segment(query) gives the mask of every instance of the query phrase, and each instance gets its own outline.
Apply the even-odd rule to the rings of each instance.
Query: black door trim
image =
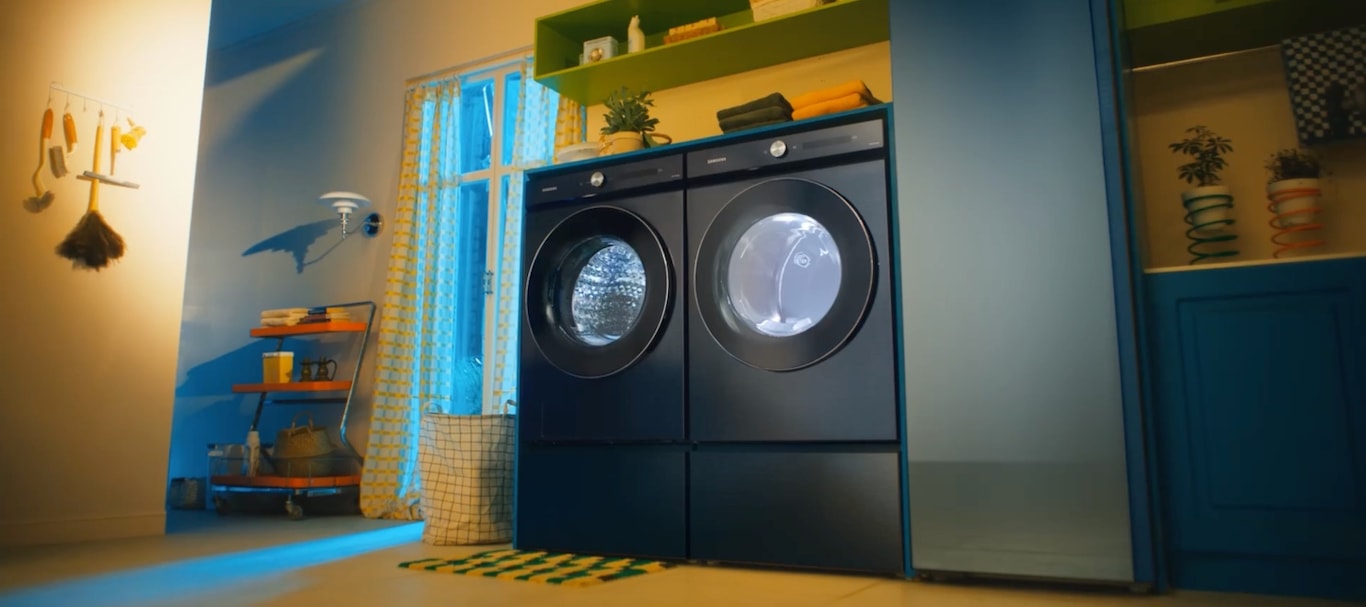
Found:
[[[538,246],[526,278],[524,303],[532,340],[547,361],[565,374],[587,379],[603,378],[618,373],[632,366],[647,354],[657,341],[669,316],[673,295],[673,271],[664,243],[656,231],[640,216],[615,206],[597,205],[577,211],[558,223]],[[645,298],[635,327],[615,341],[601,346],[584,344],[565,332],[560,315],[569,311],[557,305],[554,289],[562,266],[580,245],[596,238],[616,238],[628,244],[640,258],[646,275]]]
[[[732,357],[752,367],[770,371],[793,371],[816,364],[837,352],[858,331],[871,304],[876,286],[876,258],[870,234],[857,210],[840,194],[820,183],[800,178],[776,178],[754,184],[732,197],[710,222],[698,245],[693,275],[693,293],[698,312],[709,334]],[[822,223],[841,252],[841,288],[826,316],[805,332],[789,337],[773,337],[756,332],[739,320],[728,303],[723,266],[740,238],[749,227],[762,218],[786,212],[802,213]]]

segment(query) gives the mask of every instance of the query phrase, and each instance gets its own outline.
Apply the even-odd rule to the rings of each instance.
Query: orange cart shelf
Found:
[[[231,390],[235,393],[295,392],[345,391],[350,389],[352,382],[348,380],[341,380],[337,381],[321,381],[253,384],[234,384]]]
[[[270,475],[249,476],[241,475],[218,475],[211,477],[211,483],[215,485],[246,487],[264,487],[288,489],[302,489],[356,486],[360,484],[361,475],[326,476],[318,477],[289,477]]]
[[[363,322],[343,321],[341,322],[328,322],[308,323],[286,326],[255,327],[250,330],[250,336],[255,337],[283,337],[342,332],[367,332],[367,323]]]

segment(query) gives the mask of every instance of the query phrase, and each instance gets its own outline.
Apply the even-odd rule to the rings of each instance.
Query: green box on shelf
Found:
[[[624,86],[634,90],[657,91],[888,40],[888,0],[843,0],[755,23],[748,0],[600,0],[541,18],[535,24],[535,80],[567,97],[588,105],[602,102],[610,92]],[[625,41],[629,20],[637,14],[646,37],[646,50],[586,65],[578,65],[584,41],[611,35]],[[711,17],[718,18],[722,31],[667,45],[662,41],[669,29]]]

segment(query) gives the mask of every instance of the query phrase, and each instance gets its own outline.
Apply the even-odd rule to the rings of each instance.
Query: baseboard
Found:
[[[0,548],[9,548],[55,544],[61,544],[165,535],[166,512],[161,512],[117,516],[9,522],[0,522]]]
[[[1366,560],[1358,559],[1327,560],[1259,558],[1255,556],[1224,555],[1179,552],[1172,555],[1172,586],[1178,589],[1306,597],[1352,601],[1366,601]]]

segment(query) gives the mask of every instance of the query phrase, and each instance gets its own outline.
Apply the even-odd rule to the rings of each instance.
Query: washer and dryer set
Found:
[[[900,574],[905,571],[904,522],[891,219],[889,207],[888,110],[879,107],[613,158],[535,170],[527,176],[515,544],[518,548],[655,558],[791,566]]]

